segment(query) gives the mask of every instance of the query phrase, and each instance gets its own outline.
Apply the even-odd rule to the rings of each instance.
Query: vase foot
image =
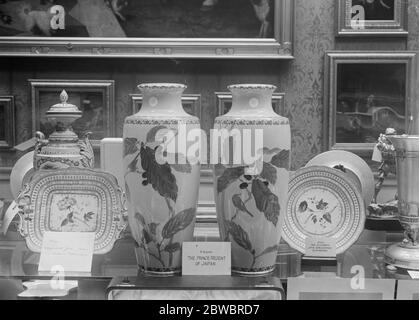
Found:
[[[270,274],[275,270],[275,266],[271,266],[273,267],[261,268],[250,269],[238,268],[232,268],[232,273],[240,276],[249,277],[254,277],[265,276]]]
[[[177,275],[181,273],[181,269],[171,269],[167,268],[163,269],[159,268],[146,268],[140,265],[139,264],[139,268],[142,273],[146,275],[153,276],[163,276],[161,277],[173,276]]]
[[[404,269],[419,270],[419,246],[409,247],[402,244],[394,244],[387,248],[385,254],[385,262],[388,264],[396,266],[396,267]]]

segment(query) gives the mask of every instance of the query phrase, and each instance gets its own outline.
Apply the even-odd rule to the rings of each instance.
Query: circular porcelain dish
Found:
[[[364,204],[362,196],[354,181],[341,171],[323,166],[313,166],[300,169],[294,173],[290,180],[289,189],[289,198],[287,203],[286,214],[282,230],[284,240],[293,248],[305,254],[306,250],[306,241],[307,237],[320,238],[334,238],[336,242],[336,255],[344,252],[357,240],[363,230],[366,217]]]
[[[356,183],[360,186],[365,205],[369,205],[373,197],[375,189],[375,184],[373,172],[367,163],[360,157],[353,153],[341,150],[333,150],[320,154],[307,163],[306,167],[317,166],[324,166],[341,170],[356,181]]]

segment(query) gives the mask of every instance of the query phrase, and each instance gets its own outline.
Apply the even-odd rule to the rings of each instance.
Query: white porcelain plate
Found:
[[[19,231],[25,239],[29,249],[34,252],[40,252],[44,233],[48,231],[59,232],[95,232],[94,254],[103,254],[109,252],[120,235],[127,225],[126,216],[125,197],[122,190],[118,185],[115,177],[108,173],[95,171],[88,169],[70,168],[66,169],[37,171],[29,183],[25,185],[16,202],[21,206],[19,213],[20,220]]]
[[[298,170],[291,176],[289,187],[289,198],[287,204],[285,220],[283,226],[283,237],[291,247],[305,254],[305,242],[307,237],[326,238],[334,238],[336,242],[336,253],[340,254],[349,248],[358,238],[363,230],[366,216],[363,198],[354,181],[341,171],[323,166],[314,166]]]
[[[367,163],[361,158],[355,154],[347,151],[339,150],[333,150],[320,154],[307,163],[306,167],[317,166],[327,166],[327,167],[339,169],[355,180],[362,190],[362,194],[366,205],[370,204],[374,194],[375,188],[375,184],[373,172]]]

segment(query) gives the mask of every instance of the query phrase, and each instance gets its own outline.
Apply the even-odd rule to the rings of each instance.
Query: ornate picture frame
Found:
[[[69,99],[69,103],[75,104],[83,113],[82,118],[77,120],[73,125],[73,129],[80,137],[88,131],[92,131],[91,141],[93,146],[98,148],[100,144],[100,140],[106,137],[114,137],[116,132],[115,113],[115,85],[113,80],[59,80],[29,79],[32,113],[32,123],[33,135],[37,131],[41,131],[48,137],[49,133],[53,130],[46,120],[45,113],[51,106],[59,102],[59,98],[60,92],[64,89],[68,93]]]
[[[42,27],[35,34],[32,29],[26,30],[28,25],[24,21],[16,6],[22,4],[10,2],[0,6],[1,21],[4,33],[0,38],[0,56],[21,56],[64,57],[68,56],[89,57],[111,57],[126,58],[130,57],[161,58],[239,58],[293,59],[292,50],[294,15],[294,0],[271,0],[269,14],[272,18],[267,18],[267,11],[252,7],[264,5],[247,1],[247,11],[252,12],[252,19],[256,22],[255,37],[227,37],[217,33],[214,37],[209,31],[205,36],[194,37],[190,36],[181,38],[163,34],[157,38],[140,33],[135,23],[127,28],[127,24],[143,20],[150,16],[144,16],[137,3],[129,4],[124,13],[119,12],[112,6],[107,5],[107,1],[97,0],[80,3],[76,5],[57,5],[44,2],[42,6],[32,0],[28,0],[34,7],[30,7],[25,11],[36,10],[52,14],[51,29],[42,32]],[[261,38],[259,30],[265,28],[269,22],[272,32],[272,36]],[[160,8],[161,18],[152,16],[154,20],[164,20],[171,17],[170,12],[163,16],[163,11],[168,8]],[[89,19],[93,15],[106,18],[106,25],[100,25],[100,19]],[[224,11],[219,8],[219,12],[215,11],[206,20],[210,21]],[[188,23],[200,23],[193,14],[188,17]],[[262,20],[258,15],[257,10],[266,13]],[[196,13],[203,16],[205,12],[197,7]],[[191,32],[191,26],[187,27],[179,31]],[[68,32],[71,25],[77,32]],[[231,24],[232,18],[223,20]],[[136,5],[136,9],[130,10],[130,6]],[[145,5],[159,5],[152,2]],[[152,25],[147,29],[153,31]],[[197,4],[204,6],[203,1]],[[134,19],[126,19],[132,15]],[[115,32],[118,28],[121,32]],[[177,15],[182,16],[180,11]]]
[[[364,158],[371,159],[374,147],[380,134],[385,132],[386,127],[399,127],[399,135],[409,131],[419,126],[409,120],[419,112],[414,104],[416,81],[415,73],[416,61],[416,53],[404,51],[398,52],[354,52],[332,51],[325,54],[325,82],[324,99],[325,103],[324,114],[324,150],[344,150],[353,152]]]
[[[16,126],[15,107],[14,96],[4,95],[0,95],[0,150],[8,149],[12,149],[15,145],[16,137]]]
[[[337,36],[344,36],[408,36],[408,24],[407,20],[408,14],[408,4],[406,0],[374,0],[369,3],[364,0],[338,0],[336,10],[337,14]]]
[[[216,114],[217,116],[221,116],[228,112],[230,110],[232,102],[232,94],[229,92],[215,92],[216,97],[217,101],[217,110]],[[284,115],[285,109],[285,93],[273,93],[272,98],[272,103],[274,111],[280,115]]]
[[[201,111],[202,113],[201,106],[201,94],[183,94],[182,97],[182,105],[185,111],[189,114],[197,117],[201,120]],[[141,108],[143,99],[143,95],[141,94],[130,94],[131,99],[132,103],[132,114],[134,114],[138,112]]]

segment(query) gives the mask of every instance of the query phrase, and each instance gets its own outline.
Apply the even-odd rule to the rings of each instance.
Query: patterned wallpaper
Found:
[[[226,90],[226,86],[236,82],[271,83],[277,85],[280,91],[286,93],[286,116],[290,118],[292,129],[292,156],[293,170],[303,166],[315,155],[325,150],[322,144],[323,112],[324,105],[323,96],[323,75],[325,50],[348,49],[376,50],[380,49],[407,50],[419,50],[419,0],[409,0],[409,39],[391,39],[370,41],[362,41],[356,38],[346,39],[335,39],[334,21],[336,0],[296,0],[296,9],[294,50],[295,60],[291,61],[224,60],[184,60],[180,61],[164,60],[134,60],[68,59],[0,58],[0,94],[12,94],[16,96],[17,114],[17,134],[19,143],[32,137],[30,98],[27,79],[115,79],[115,98],[117,133],[121,136],[123,119],[131,113],[130,93],[138,93],[136,85],[142,82],[154,81],[161,82],[180,82],[188,84],[187,93],[200,93],[202,108],[202,127],[207,130],[211,129],[216,113],[216,98],[213,92]],[[14,152],[0,153],[0,167],[11,167],[21,154]]]
[[[314,156],[322,151],[323,77],[323,59],[325,51],[334,49],[334,6],[335,0],[322,0],[314,1],[296,0],[296,16],[294,48],[295,59],[291,64],[289,69],[284,78],[284,84],[286,95],[287,117],[291,119],[292,133],[292,161],[295,169],[304,165]]]

